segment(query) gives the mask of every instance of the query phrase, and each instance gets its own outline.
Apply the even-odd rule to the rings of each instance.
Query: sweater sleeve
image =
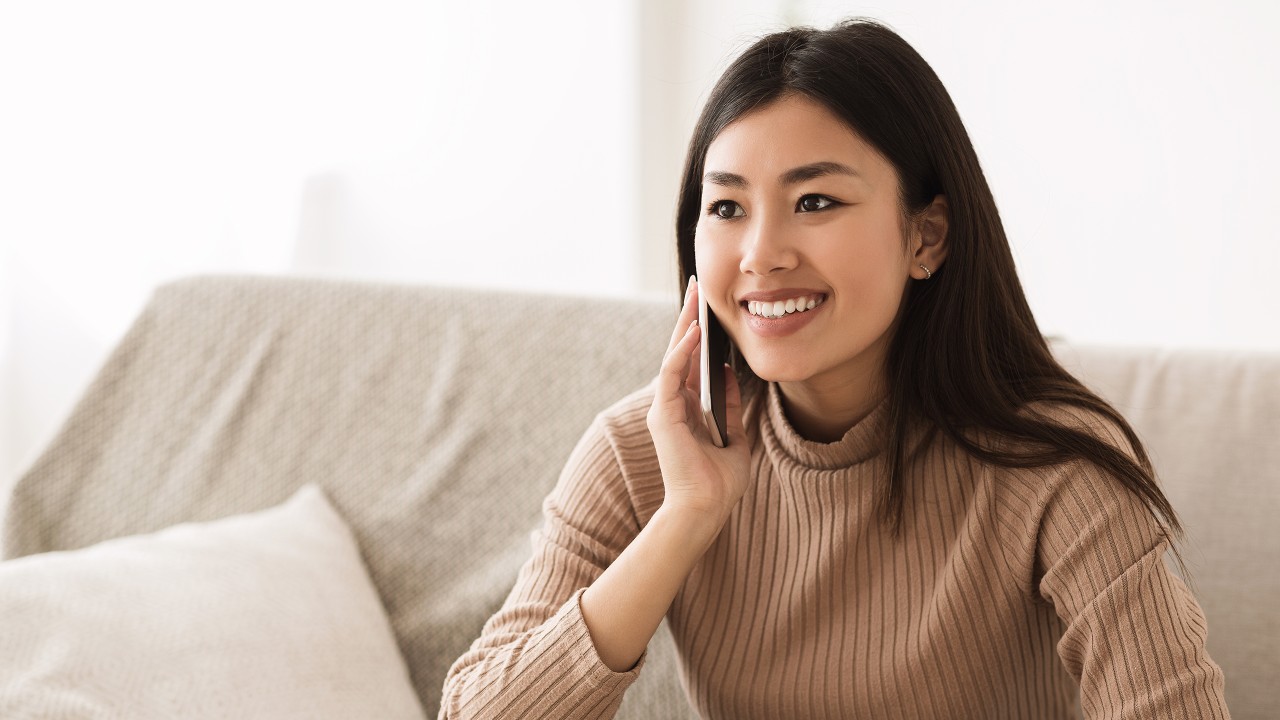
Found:
[[[639,532],[639,525],[608,430],[608,421],[602,415],[594,422],[572,452],[554,490],[543,502],[543,526],[533,534],[533,555],[520,570],[516,583],[500,610],[486,622],[481,635],[453,665],[445,678],[440,718],[611,718],[620,706],[625,690],[637,679],[645,656],[629,672],[614,672],[601,661],[581,612],[580,596]]]
[[[1142,500],[1113,477],[1091,463],[1080,461],[1060,466],[1048,479],[1048,493],[1040,521],[1037,548],[1040,595],[1053,605],[1065,628],[1057,649],[1066,668],[1078,682],[1087,719],[1182,718],[1227,718],[1222,670],[1206,653],[1207,624],[1200,606],[1181,579],[1168,570],[1164,560],[1170,542]]]

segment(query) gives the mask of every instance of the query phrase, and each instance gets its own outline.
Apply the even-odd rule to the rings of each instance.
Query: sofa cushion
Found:
[[[0,564],[0,718],[159,718],[424,718],[377,593],[368,577],[350,530],[315,486],[306,486],[280,507],[209,522],[182,524],[151,534],[109,540],[84,549],[31,555]]]

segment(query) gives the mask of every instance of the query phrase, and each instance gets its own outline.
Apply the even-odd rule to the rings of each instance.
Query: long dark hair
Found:
[[[979,460],[1010,468],[1043,467],[1082,457],[1111,473],[1146,503],[1167,536],[1181,537],[1182,528],[1173,509],[1156,484],[1150,459],[1135,432],[1117,411],[1071,375],[1054,359],[1026,301],[997,208],[973,147],[952,100],[934,71],[906,41],[879,22],[858,18],[841,22],[829,30],[794,28],[762,37],[731,64],[713,89],[693,132],[683,173],[676,224],[681,294],[694,267],[694,236],[699,217],[704,160],[709,145],[729,123],[790,93],[816,100],[839,117],[892,164],[900,177],[900,205],[905,219],[918,216],[939,193],[947,197],[949,209],[947,261],[927,281],[910,283],[888,353],[889,415],[888,479],[877,495],[879,516],[897,532],[901,530],[909,426],[918,420],[946,434]],[[1029,402],[1062,403],[1098,413],[1114,423],[1129,442],[1137,461],[1095,436],[1028,410]],[[730,362],[746,395],[760,390],[762,383],[735,347]],[[969,430],[1016,442],[980,444]]]

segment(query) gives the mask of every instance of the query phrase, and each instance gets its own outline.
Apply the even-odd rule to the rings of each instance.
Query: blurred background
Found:
[[[1271,225],[1280,191],[1280,3],[1200,0],[1059,3],[919,0],[873,3],[796,0],[549,0],[545,2],[388,0],[114,0],[0,1],[0,488],[34,459],[158,284],[194,273],[258,273],[649,298],[677,301],[672,225],[679,172],[692,123],[718,73],[758,35],[793,24],[829,25],[843,16],[868,15],[888,22],[924,55],[948,87],[975,143],[1008,230],[1024,287],[1044,331],[1081,343],[1280,349],[1279,249]]]

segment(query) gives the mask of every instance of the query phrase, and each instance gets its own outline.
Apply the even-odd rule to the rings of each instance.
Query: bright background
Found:
[[[758,34],[797,22],[825,26],[844,15],[869,15],[891,23],[933,64],[957,103],[994,189],[1030,300],[1044,331],[1080,342],[1279,349],[1276,214],[1280,103],[1280,3],[1196,0],[1050,3],[919,0],[864,4],[791,0],[587,0],[434,2],[402,0],[114,0],[0,0],[0,489],[40,451],[157,284],[194,273],[227,272],[322,275],[388,281],[675,299],[672,221],[679,170],[693,121],[718,72]]]

